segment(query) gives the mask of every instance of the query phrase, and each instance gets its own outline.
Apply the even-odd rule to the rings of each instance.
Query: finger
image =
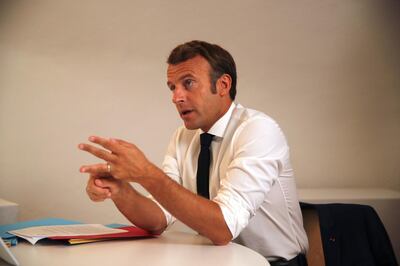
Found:
[[[99,187],[103,188],[107,187],[102,181],[101,179],[97,178],[94,180],[94,184]]]
[[[100,145],[105,148],[116,154],[122,149],[120,149],[120,145],[118,142],[114,141],[111,139],[104,138],[96,136],[90,136],[89,138],[89,142],[90,141],[99,145]]]
[[[103,201],[111,197],[111,193],[109,189],[102,189],[101,191],[97,191],[87,190],[87,193],[90,199],[94,201]]]
[[[88,152],[97,157],[106,161],[114,162],[117,158],[117,156],[116,155],[111,153],[108,151],[95,147],[94,146],[89,144],[82,143],[78,145],[78,148],[84,151]]]
[[[117,186],[117,181],[116,179],[111,177],[112,178],[97,178],[94,180],[94,184],[99,187],[104,188],[111,188],[109,189],[114,190],[118,185]]]
[[[94,183],[92,178],[91,178],[88,183],[86,189],[86,191],[91,200],[96,201],[102,201],[110,197],[111,197],[111,192],[109,188],[104,188],[96,186],[96,184]]]
[[[133,144],[128,142],[121,139],[117,139],[113,138],[109,141],[114,142],[115,142],[125,147],[130,147],[134,146]]]
[[[84,165],[80,167],[79,171],[82,173],[89,173],[94,176],[101,177],[106,177],[110,176],[110,172],[109,174],[108,169],[107,164],[103,163],[99,163],[99,164],[88,165]]]
[[[115,194],[119,193],[120,189],[120,183],[118,183],[118,181],[113,178],[107,178],[105,179],[96,179],[95,181],[95,185],[104,189],[108,189],[109,194],[108,192],[107,196],[110,197]]]
[[[93,195],[104,197],[108,196],[109,195],[111,191],[109,187],[105,186],[99,186],[100,183],[101,185],[101,179],[93,176],[90,176],[90,178],[88,181],[87,187],[87,191]]]

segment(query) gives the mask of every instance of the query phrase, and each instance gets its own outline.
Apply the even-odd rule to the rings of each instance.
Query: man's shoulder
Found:
[[[274,119],[262,112],[252,109],[238,106],[232,115],[232,118],[226,131],[226,139],[235,146],[240,147],[243,145],[253,145],[250,143],[258,143],[255,145],[261,145],[257,148],[267,149],[274,147],[275,150],[277,147],[286,148],[287,144],[286,138],[280,126]]]
[[[263,123],[270,123],[276,125],[278,125],[276,121],[271,117],[263,112],[254,109],[248,108],[246,108],[239,104],[238,103],[235,109],[232,114],[232,122],[237,124],[238,125],[243,125],[248,124],[254,121],[254,122]]]
[[[249,108],[245,108],[240,105],[239,104],[232,114],[232,118],[230,122],[226,132],[226,136],[233,141],[238,141],[244,138],[250,140],[258,138],[266,138],[269,140],[273,140],[281,142],[286,142],[286,137],[279,124],[272,118],[266,114],[262,112]]]

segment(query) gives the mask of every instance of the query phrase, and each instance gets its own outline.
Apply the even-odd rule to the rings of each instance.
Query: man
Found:
[[[172,94],[172,99],[184,123],[175,133],[171,140],[161,169],[152,164],[135,145],[121,140],[91,136],[88,140],[103,147],[104,149],[88,144],[80,144],[79,148],[107,162],[80,167],[81,172],[90,174],[87,189],[88,196],[94,201],[101,201],[107,198],[111,198],[119,210],[135,225],[155,233],[162,233],[174,220],[178,219],[213,242],[217,245],[224,245],[233,240],[257,251],[274,263],[287,263],[282,265],[302,265],[307,247],[307,239],[303,226],[293,174],[289,159],[289,149],[282,131],[273,119],[255,110],[247,109],[234,103],[236,92],[236,69],[234,61],[230,54],[219,46],[200,41],[191,41],[175,48],[168,57],[167,84]],[[151,194],[152,198],[143,196],[130,186],[129,182],[137,182]]]

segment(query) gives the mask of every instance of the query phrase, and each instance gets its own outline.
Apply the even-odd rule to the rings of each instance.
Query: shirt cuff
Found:
[[[165,216],[167,222],[167,226],[166,230],[167,230],[175,223],[176,219],[176,218],[169,213],[161,204],[159,204],[157,200],[156,201],[152,195],[148,195],[147,198],[148,198],[157,204],[163,212]]]
[[[232,235],[232,239],[235,239],[246,226],[247,226],[250,219],[250,213],[244,205],[240,198],[233,195],[236,192],[232,191],[225,191],[227,190],[222,191],[220,190],[217,196],[212,200],[219,205],[225,221]]]

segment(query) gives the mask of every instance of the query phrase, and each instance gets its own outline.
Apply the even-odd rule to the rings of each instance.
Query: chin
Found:
[[[190,130],[195,130],[201,127],[192,124],[184,123],[185,127]]]
[[[185,125],[186,129],[190,130],[194,130],[198,129],[198,127],[190,126]]]

